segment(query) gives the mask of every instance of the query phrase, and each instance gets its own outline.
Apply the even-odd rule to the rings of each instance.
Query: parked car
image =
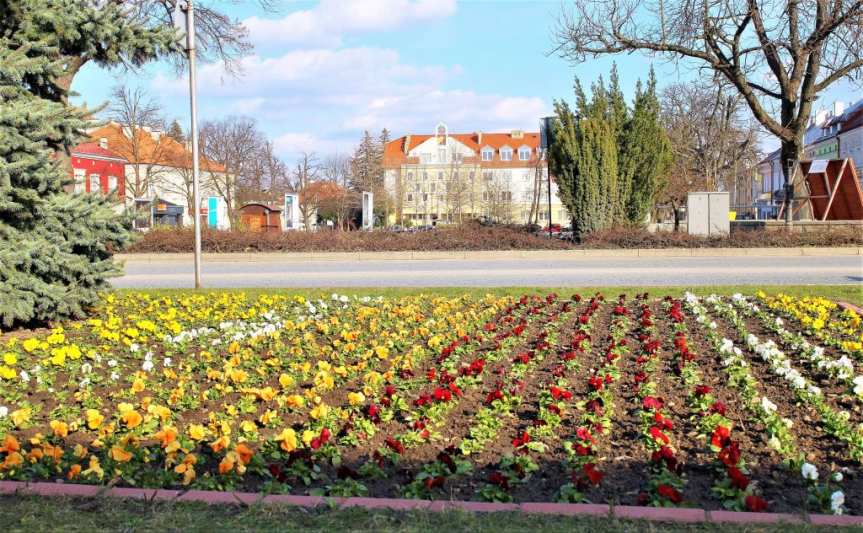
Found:
[[[562,228],[560,224],[551,224],[551,233],[554,234],[560,233],[562,230]],[[549,226],[545,226],[542,230],[542,232],[547,233],[549,233]]]

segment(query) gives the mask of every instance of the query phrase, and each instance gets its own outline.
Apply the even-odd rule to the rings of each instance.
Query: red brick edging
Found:
[[[416,510],[437,512],[455,509],[473,512],[498,512],[502,511],[575,516],[609,517],[657,521],[767,524],[778,523],[807,523],[824,526],[863,526],[863,516],[806,515],[715,511],[693,508],[663,508],[598,504],[534,503],[492,503],[465,501],[441,501],[358,497],[342,498],[290,495],[265,495],[254,493],[190,490],[186,491],[98,486],[66,483],[0,481],[0,495],[34,495],[52,497],[100,497],[189,502],[201,502],[213,505],[219,504],[248,505],[259,503],[313,507],[328,505],[344,508],[355,507],[404,511]]]

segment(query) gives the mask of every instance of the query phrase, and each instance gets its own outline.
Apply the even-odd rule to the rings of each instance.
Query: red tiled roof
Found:
[[[98,143],[92,142],[86,142],[77,145],[72,150],[72,154],[90,155],[114,159],[125,162],[126,160],[118,154],[102,147]]]
[[[532,161],[535,156],[535,151],[540,145],[540,134],[536,132],[524,132],[521,137],[515,137],[510,133],[488,133],[450,134],[448,135],[474,151],[480,157],[480,149],[487,146],[493,148],[496,154],[504,146],[509,146],[517,155],[517,150],[522,146],[528,146],[533,150]],[[404,152],[408,152],[434,136],[434,135],[411,135],[400,137],[391,141],[385,145],[383,163],[385,167],[397,167],[411,159]],[[515,166],[519,163],[523,164],[528,162],[519,162],[516,155],[512,161],[502,162],[509,166]],[[500,163],[496,156],[493,162],[479,162],[484,166],[494,163]],[[405,147],[406,143],[410,143],[406,151]]]
[[[97,141],[101,138],[107,139],[109,148],[113,149],[132,164],[156,164],[176,168],[192,169],[192,154],[184,145],[163,133],[156,139],[149,133],[143,130],[137,130],[135,134],[138,141],[137,146],[133,146],[130,138],[125,135],[121,126],[116,123],[110,123],[89,133],[91,138]],[[225,166],[200,156],[200,166],[202,170],[213,172],[225,172]],[[134,153],[136,149],[138,153],[138,161]]]

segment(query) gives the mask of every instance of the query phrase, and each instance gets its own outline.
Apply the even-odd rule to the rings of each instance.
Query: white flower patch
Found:
[[[801,468],[801,474],[804,479],[812,481],[816,481],[818,479],[819,475],[818,471],[815,465],[814,465],[805,461]]]
[[[8,416],[9,411],[8,407],[4,406],[0,406],[0,419],[4,418],[7,416]]]
[[[777,409],[777,405],[765,397],[762,397],[760,404],[763,410],[769,413],[775,413]]]
[[[831,494],[831,510],[833,514],[840,515],[843,513],[844,509],[845,498],[844,494],[841,490],[837,490]]]

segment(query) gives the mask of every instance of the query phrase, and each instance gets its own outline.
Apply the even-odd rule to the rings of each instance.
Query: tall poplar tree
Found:
[[[99,195],[66,193],[70,181],[66,154],[79,140],[91,112],[67,105],[67,90],[55,81],[63,78],[68,65],[64,58],[83,52],[104,65],[139,64],[174,46],[174,30],[150,30],[131,23],[119,4],[81,0],[22,0],[0,3],[0,323],[6,327],[17,324],[43,322],[65,317],[80,317],[97,299],[97,291],[107,286],[106,278],[119,271],[110,257],[130,240],[126,222],[112,211],[109,201]]]

